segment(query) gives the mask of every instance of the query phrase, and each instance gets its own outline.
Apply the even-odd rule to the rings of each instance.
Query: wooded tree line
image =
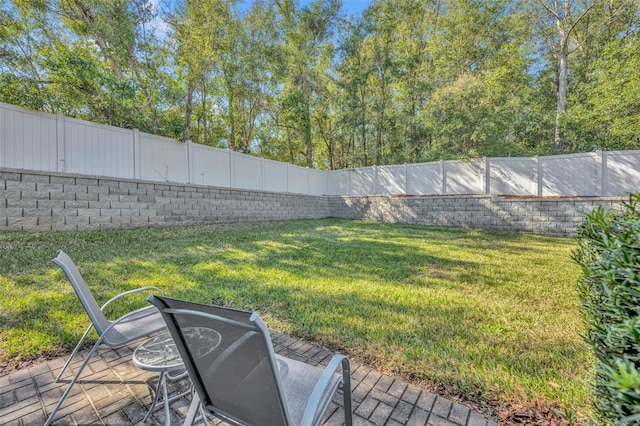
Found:
[[[165,3],[147,0],[0,0],[0,101],[36,109],[230,149],[305,166],[329,169],[486,156],[513,156],[612,149],[640,149],[640,3],[635,0],[373,0],[362,16],[346,16],[339,0],[318,0],[302,5],[293,0],[176,0]]]

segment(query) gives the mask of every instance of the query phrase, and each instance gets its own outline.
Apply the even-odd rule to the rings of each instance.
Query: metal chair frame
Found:
[[[117,348],[136,340],[149,336],[165,328],[164,324],[150,327],[155,322],[155,312],[151,312],[151,317],[154,321],[149,324],[149,317],[144,317],[147,327],[141,327],[138,332],[119,340],[109,340],[110,333],[115,327],[131,318],[143,313],[156,310],[151,306],[144,307],[130,312],[113,321],[109,321],[104,315],[104,309],[114,302],[128,295],[145,291],[156,291],[161,293],[160,289],[154,286],[148,286],[124,292],[112,298],[102,305],[97,313],[95,308],[97,304],[71,258],[64,251],[59,251],[58,256],[52,261],[62,269],[72,285],[91,321],[85,332],[60,371],[55,380],[57,384],[72,360],[86,339],[92,328],[95,328],[99,336],[97,340],[84,360],[46,421],[44,426],[49,426],[53,421],[56,414],[91,358],[102,343],[111,348]],[[160,318],[160,312],[157,317]]]

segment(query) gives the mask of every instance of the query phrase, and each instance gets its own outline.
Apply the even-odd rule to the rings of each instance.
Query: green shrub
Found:
[[[593,348],[596,359],[595,382],[595,412],[599,423],[619,425],[640,424],[640,194],[634,194],[624,205],[623,211],[606,211],[600,207],[591,212],[578,230],[579,245],[573,256],[582,268],[582,278],[579,284],[582,309],[587,325],[586,339]]]

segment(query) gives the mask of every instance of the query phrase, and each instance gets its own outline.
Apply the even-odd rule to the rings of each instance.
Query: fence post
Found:
[[[193,181],[193,177],[192,156],[192,151],[191,142],[192,141],[188,140],[184,143],[186,143],[187,153],[187,164],[188,174],[187,183],[192,184],[190,183],[194,183]]]
[[[543,180],[542,182],[543,174],[542,169],[539,158],[536,154],[536,156],[534,156],[534,172],[535,180],[537,188],[536,187],[537,197],[541,197],[543,193]]]
[[[264,192],[265,186],[265,171],[264,162],[265,162],[264,158],[260,158],[261,162],[261,190],[263,190]]]
[[[485,169],[485,174],[484,179],[485,177],[485,182],[484,195],[489,195],[490,193],[490,159],[486,157],[484,157]]]
[[[291,164],[287,163],[287,172],[286,181],[287,185],[286,188],[286,192],[289,192],[289,187],[290,187],[289,183],[290,173],[290,165]]]
[[[378,190],[379,177],[378,176],[378,166],[376,165],[373,166],[374,172],[373,192],[373,196],[374,195],[378,194],[377,190]],[[382,191],[380,191],[380,194],[382,194]]]
[[[234,156],[234,151],[230,149],[228,149],[229,155],[229,172],[230,176],[229,183],[229,187],[232,188],[234,187],[234,161],[233,154]]]
[[[65,172],[66,169],[65,164],[65,143],[64,120],[64,116],[59,111],[56,115],[56,142],[57,164],[57,172]]]
[[[606,196],[608,193],[608,187],[607,189],[608,184],[607,173],[608,173],[607,166],[607,152],[603,150],[600,153],[600,169],[601,173],[600,192],[600,196]]]
[[[446,195],[446,189],[447,185],[446,178],[446,170],[444,160],[440,160],[441,171],[442,183],[441,193],[442,195]]]
[[[133,164],[134,172],[133,170],[134,179],[141,179],[141,169],[140,146],[140,135],[138,129],[133,129],[133,160],[134,158]]]
[[[404,194],[407,195],[408,195],[408,186],[409,188],[408,181],[408,167],[406,163],[404,165]]]

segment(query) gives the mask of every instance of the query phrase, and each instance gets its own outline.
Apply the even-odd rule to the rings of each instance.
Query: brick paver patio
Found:
[[[158,375],[137,369],[132,365],[131,356],[136,344],[115,351],[104,347],[89,365],[57,414],[55,424],[79,424],[132,425],[141,423],[152,400],[148,383],[153,383]],[[477,411],[382,373],[363,365],[352,362],[352,377],[354,425],[384,425],[483,426],[496,425],[495,419],[487,419]],[[54,383],[54,378],[64,362],[63,357],[0,377],[0,425],[27,425],[42,424],[69,382]],[[332,353],[302,340],[283,334],[273,333],[274,349],[280,354],[315,365],[327,363]],[[342,425],[344,418],[340,397],[335,398],[326,415],[324,425]],[[172,424],[181,425],[188,409],[189,401],[186,397],[171,403]],[[164,411],[159,409],[148,420],[147,424],[165,424]],[[188,378],[174,384],[171,389],[174,393],[189,387]],[[71,367],[78,367],[81,361],[79,355]],[[217,419],[211,424],[222,424]]]

